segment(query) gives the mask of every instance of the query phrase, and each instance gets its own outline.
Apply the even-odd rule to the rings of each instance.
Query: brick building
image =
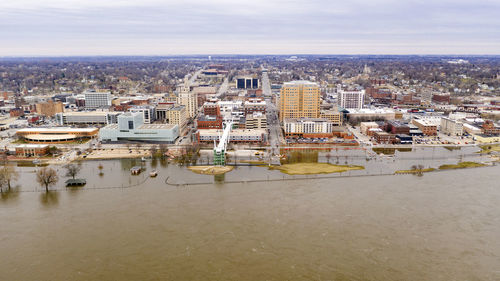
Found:
[[[404,134],[408,135],[410,131],[410,127],[407,125],[401,122],[397,121],[394,121],[390,120],[392,121],[387,121],[385,125],[385,131],[386,131],[392,134]]]
[[[422,131],[424,135],[430,136],[434,136],[437,135],[437,126],[434,124],[426,120],[418,119],[413,119],[412,122],[415,125]]]
[[[22,144],[15,147],[17,157],[18,156],[25,157],[42,156],[48,154],[49,150],[49,146],[48,145],[38,144]]]
[[[206,115],[202,115],[197,118],[197,128],[200,129],[223,129],[223,125],[222,118],[220,115],[216,116]]]

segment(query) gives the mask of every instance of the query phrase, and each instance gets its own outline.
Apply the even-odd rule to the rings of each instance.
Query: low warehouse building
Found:
[[[105,127],[100,130],[99,137],[100,140],[106,142],[129,141],[148,141],[159,142],[174,143],[179,136],[179,126],[172,124],[143,124],[143,114],[140,112],[129,112],[118,116],[118,124],[112,124]]]
[[[20,138],[25,140],[31,143],[61,143],[84,140],[95,138],[97,135],[99,130],[96,128],[63,128],[27,128],[18,130],[16,133]]]
[[[45,144],[46,145],[38,144],[22,144],[15,147],[16,155],[19,156],[24,157],[43,156],[49,153],[49,146]]]

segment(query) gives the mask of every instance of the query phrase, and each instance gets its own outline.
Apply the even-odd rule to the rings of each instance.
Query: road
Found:
[[[268,74],[267,72],[263,72],[262,75],[262,87],[263,93],[265,97],[272,97],[272,93],[269,80]]]
[[[262,87],[263,93],[265,97],[266,103],[267,109],[266,107],[266,112],[269,131],[269,142],[271,151],[271,155],[280,155],[280,149],[281,129],[278,117],[278,111],[276,107],[272,102],[272,94],[271,90],[268,75],[266,71],[262,75]]]
[[[219,88],[217,92],[216,97],[219,98],[226,92],[229,86],[228,83],[229,83],[228,78],[230,77],[226,77],[225,79]]]
[[[198,76],[203,70],[204,69],[199,69],[201,70],[196,71],[191,77],[188,81],[188,86],[192,86],[190,85],[195,81]]]

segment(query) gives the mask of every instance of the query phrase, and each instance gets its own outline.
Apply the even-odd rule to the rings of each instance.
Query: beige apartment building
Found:
[[[179,129],[179,134],[181,135],[184,133],[188,119],[189,118],[187,112],[186,107],[182,105],[178,106],[176,106],[171,108],[167,113],[168,124],[171,124],[178,125]]]
[[[280,93],[279,107],[280,111],[279,117],[281,122],[282,121],[287,118],[318,118],[320,114],[320,92],[319,85],[316,83],[308,81],[293,81],[284,83]]]
[[[198,112],[198,105],[197,94],[193,92],[180,92],[177,101],[177,103],[186,107],[187,114],[189,118],[195,118]]]
[[[326,110],[320,112],[320,118],[325,118],[335,126],[342,126],[343,118],[343,113],[342,113],[337,110]]]

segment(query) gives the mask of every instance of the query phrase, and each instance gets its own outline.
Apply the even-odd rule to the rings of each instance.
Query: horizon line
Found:
[[[487,53],[483,54],[458,53],[452,54],[441,54],[437,53],[433,54],[422,54],[414,53],[402,54],[386,53],[382,54],[370,53],[360,53],[344,54],[326,53],[322,54],[308,53],[285,53],[281,54],[271,53],[224,53],[220,54],[200,53],[195,53],[189,54],[185,53],[183,54],[85,54],[63,55],[43,55],[39,54],[27,55],[0,55],[0,59],[9,58],[55,58],[88,57],[162,57],[185,56],[236,56],[419,56],[423,57],[436,56],[462,56],[473,57],[496,56],[500,56],[500,53],[494,54]]]

